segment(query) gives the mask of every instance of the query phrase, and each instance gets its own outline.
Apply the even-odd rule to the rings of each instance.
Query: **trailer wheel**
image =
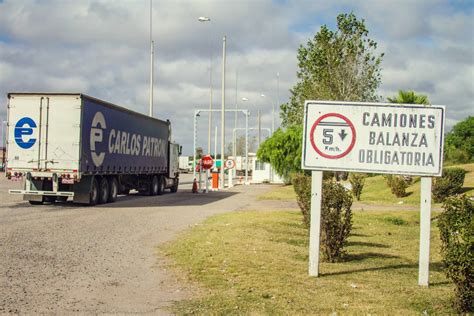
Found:
[[[68,198],[67,196],[61,196],[57,197],[57,200],[60,202],[65,202],[69,199]]]
[[[176,193],[178,190],[179,180],[175,180],[175,182],[171,188],[170,190],[172,193]]]
[[[93,206],[97,204],[99,200],[99,186],[97,180],[94,178],[92,181],[91,187],[89,195],[89,201],[88,205],[91,206]]]
[[[162,195],[164,193],[165,189],[165,181],[163,177],[161,176],[160,175],[158,179],[159,181],[159,185],[157,194],[160,195]]]
[[[116,178],[115,177],[111,177],[109,180],[109,189],[108,202],[111,203],[116,201],[118,193],[118,182]]]
[[[159,194],[159,186],[160,188],[159,182],[159,178],[155,175],[154,175],[150,184],[149,193],[149,195],[154,196],[158,194]]]
[[[43,205],[43,201],[37,201],[29,200],[28,202],[32,205]]]
[[[56,200],[56,196],[43,196],[43,201],[46,203],[54,203]]]
[[[99,189],[99,198],[98,202],[99,204],[103,204],[107,203],[109,195],[109,185],[107,179],[104,177],[103,177],[100,182]]]

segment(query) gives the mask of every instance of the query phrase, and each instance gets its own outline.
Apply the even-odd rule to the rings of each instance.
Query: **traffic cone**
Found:
[[[197,178],[194,178],[192,188],[192,193],[198,193],[198,185],[196,179]]]

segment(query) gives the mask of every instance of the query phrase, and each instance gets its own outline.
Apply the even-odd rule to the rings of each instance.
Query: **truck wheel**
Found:
[[[96,179],[94,178],[92,181],[92,183],[89,195],[89,206],[93,206],[97,204],[99,199],[99,186]]]
[[[98,202],[99,204],[103,204],[107,203],[109,195],[109,187],[107,179],[104,177],[103,177],[100,182],[99,189],[99,198]]]
[[[165,181],[163,177],[161,175],[158,180],[159,180],[158,192],[157,193],[158,195],[162,195],[164,193],[165,189]]]
[[[170,190],[172,193],[176,193],[178,190],[178,184],[179,184],[177,180],[176,183],[172,186]]]
[[[149,195],[154,196],[158,194],[159,194],[159,179],[156,175],[152,177],[152,182],[151,180],[149,191]]]
[[[54,196],[44,196],[43,199],[44,202],[49,203],[54,203],[56,201],[56,197]]]
[[[115,177],[111,177],[109,180],[109,189],[108,202],[111,203],[116,201],[118,193],[118,182],[116,178]]]
[[[32,205],[43,205],[43,201],[37,201],[29,200],[28,202]]]

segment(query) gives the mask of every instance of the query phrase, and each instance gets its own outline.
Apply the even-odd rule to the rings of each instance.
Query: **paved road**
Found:
[[[254,197],[268,190],[270,186],[252,186],[251,190],[244,186],[237,186],[228,191],[205,194],[191,194],[189,185],[184,186],[175,194],[168,193],[158,197],[134,196],[120,197],[116,203],[93,207],[78,206],[71,203],[39,206],[31,206],[16,196],[7,195],[6,190],[13,185],[2,177],[0,181],[0,313],[59,313],[139,313],[164,314],[170,302],[188,297],[194,292],[192,288],[184,288],[179,283],[179,277],[170,274],[156,254],[156,246],[171,240],[179,232],[211,215],[251,207]]]

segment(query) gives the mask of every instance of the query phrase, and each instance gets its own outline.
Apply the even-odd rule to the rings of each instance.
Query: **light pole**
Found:
[[[211,40],[209,36],[209,51],[210,55],[209,66],[209,112],[208,133],[208,153],[210,156],[211,152],[211,140],[212,118],[212,57]],[[200,16],[198,19],[199,22],[203,22],[203,23],[212,21],[209,17]]]
[[[221,186],[223,190],[225,187],[225,181],[224,177],[225,175],[224,170],[225,140],[225,76],[226,54],[226,36],[224,35],[223,39],[223,43],[222,76],[222,91],[221,93],[222,97],[222,101],[221,124]]]
[[[150,0],[150,82],[149,103],[149,116],[153,118],[153,90],[154,82],[153,84],[154,76],[154,43],[152,37],[152,0]]]
[[[272,134],[274,133],[275,129],[275,104],[274,99],[270,96],[269,95],[272,106],[272,129],[271,127]],[[261,94],[262,99],[263,98],[268,97],[264,94]]]

